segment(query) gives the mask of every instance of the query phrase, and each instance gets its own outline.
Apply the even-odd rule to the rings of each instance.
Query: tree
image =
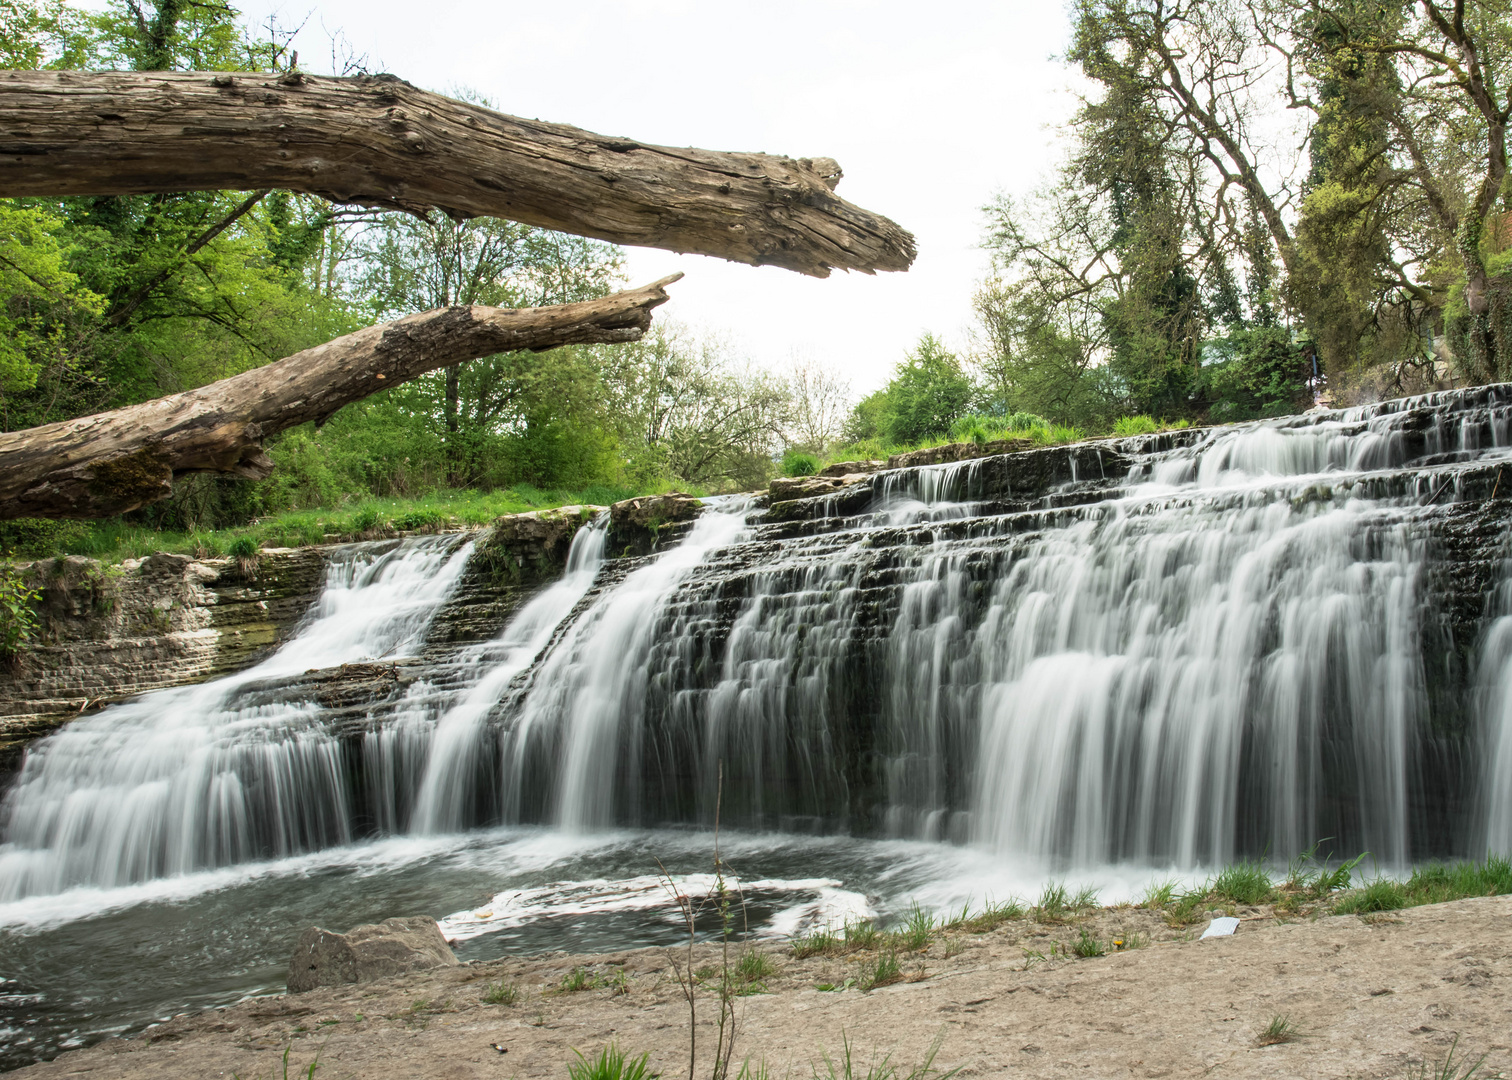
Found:
[[[571,277],[578,272],[562,238],[545,238],[541,225],[604,238],[704,252],[826,276],[831,268],[902,269],[912,260],[912,238],[893,224],[832,195],[841,174],[835,162],[654,147],[501,114],[420,91],[389,76],[319,78],[297,71],[277,43],[251,43],[236,30],[233,8],[194,0],[126,0],[87,21],[94,34],[78,49],[62,20],[28,16],[5,28],[11,54],[28,64],[73,63],[78,55],[136,69],[92,74],[12,71],[0,85],[0,112],[29,142],[0,163],[0,191],[49,216],[32,236],[89,236],[75,267],[81,324],[91,295],[104,298],[93,324],[76,335],[89,349],[52,349],[32,391],[13,390],[4,403],[6,420],[34,424],[201,383],[286,356],[305,365],[377,345],[384,335],[353,337],[340,348],[309,349],[352,312],[333,302],[338,274],[350,274],[351,231],[335,232],[344,212],[307,201],[309,196],[404,211],[425,218],[437,207],[454,220],[503,216],[533,227],[534,242],[556,245],[554,270]],[[142,425],[162,420],[190,399],[169,397],[160,408],[107,414],[95,425],[114,434],[94,445],[69,427],[67,462],[42,452],[41,439],[63,437],[58,429],[0,435],[0,455],[20,493],[0,513],[94,514],[164,496],[167,474],[265,472],[260,437],[280,428],[255,411],[231,419],[224,446],[179,452],[166,445],[183,432],[163,430],[164,446],[129,491],[107,499],[105,477],[128,470],[153,437]],[[572,442],[552,412],[566,400],[584,400],[595,373],[576,353],[562,353],[563,363],[544,375],[525,357],[494,357],[450,378],[440,406],[461,457],[465,421],[499,439],[551,429],[558,447]],[[586,310],[569,304],[546,339],[556,345],[607,340]],[[427,326],[454,327],[494,321],[452,298]],[[750,378],[739,389],[760,391],[729,416],[774,411],[761,378]],[[206,388],[213,414],[245,399],[237,384]],[[640,314],[612,328],[622,341],[643,331],[650,305],[636,301]],[[436,354],[455,359],[478,355],[461,340]],[[375,390],[344,382],[349,401]],[[562,292],[540,276],[538,293]]]
[[[719,341],[696,341],[683,327],[660,325],[638,343],[601,352],[600,369],[606,392],[606,414],[618,424],[622,447],[627,453],[632,481],[643,482],[662,475],[696,486],[726,486],[747,491],[769,480],[786,430],[792,421],[791,394],[785,381],[731,356]]]
[[[792,419],[787,441],[791,447],[820,454],[842,437],[846,418],[851,406],[851,389],[848,381],[807,359],[794,359],[788,380],[792,395]]]
[[[975,389],[960,358],[932,334],[926,333],[894,370],[893,376],[883,388],[864,398],[853,409],[847,432],[848,437],[856,441],[876,438],[893,445],[915,443],[947,433],[954,421],[967,412],[975,395]]]
[[[456,304],[503,306],[538,306],[573,302],[605,294],[618,276],[621,260],[617,249],[585,239],[490,218],[456,222],[442,217],[431,221],[390,213],[367,231],[356,285],[359,295],[370,297],[377,314],[387,317]],[[459,487],[481,481],[491,449],[498,452],[504,440],[519,451],[532,431],[558,430],[567,413],[551,408],[592,396],[583,383],[593,374],[576,361],[576,354],[526,354],[485,357],[449,368],[404,391],[420,415],[430,414],[441,427],[448,463],[448,482]],[[558,479],[538,467],[526,469],[524,478],[538,482]]]

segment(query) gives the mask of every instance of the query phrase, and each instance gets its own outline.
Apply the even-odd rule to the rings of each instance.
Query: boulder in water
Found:
[[[364,982],[406,973],[458,965],[457,960],[434,919],[427,917],[390,918],[378,924],[361,925],[341,934],[311,926],[302,933],[290,962],[287,987],[290,994],[307,992],[318,987]]]

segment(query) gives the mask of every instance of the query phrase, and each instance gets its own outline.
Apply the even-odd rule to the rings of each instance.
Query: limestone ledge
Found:
[[[79,556],[40,560],[20,566],[30,584],[38,590],[39,636],[11,664],[0,666],[0,779],[18,767],[26,745],[77,717],[144,692],[208,680],[250,667],[287,639],[322,591],[329,555],[350,545],[323,545],[292,549],[264,549],[249,568],[230,558],[197,559],[189,555],[160,553],[112,566]],[[462,581],[433,623],[431,637],[437,646],[493,637],[520,601],[560,573],[576,531],[604,510],[599,507],[566,507],[503,517],[471,536],[477,548]],[[393,539],[370,544],[380,551],[401,541]]]

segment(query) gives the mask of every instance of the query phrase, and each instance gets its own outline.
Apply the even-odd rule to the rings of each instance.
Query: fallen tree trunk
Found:
[[[754,265],[775,265],[823,278],[834,268],[865,271],[907,269],[916,254],[913,237],[899,226],[833,195],[841,171],[834,161],[663,147],[593,134],[571,126],[517,118],[422,91],[392,76],[324,77],[251,73],[0,71],[0,196],[118,195],[196,190],[277,188],[310,193],[340,202],[426,213],[435,208],[459,219],[488,215],[619,243],[705,254]]]
[[[93,518],[121,513],[169,496],[175,476],[193,472],[220,472],[255,478],[267,477],[274,465],[261,449],[264,437],[308,421],[322,422],[342,406],[432,370],[495,353],[525,350],[540,351],[570,344],[615,343],[637,340],[651,324],[651,309],[667,301],[665,286],[681,277],[680,273],[641,288],[594,300],[543,308],[505,309],[477,306],[436,309],[358,331],[260,368],[196,389],[113,411],[0,435],[0,518]]]

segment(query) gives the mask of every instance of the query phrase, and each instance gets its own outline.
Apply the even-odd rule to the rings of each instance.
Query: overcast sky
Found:
[[[997,191],[1026,194],[1043,180],[1055,159],[1055,129],[1074,109],[1073,78],[1054,57],[1065,49],[1068,20],[1061,0],[909,3],[860,0],[657,0],[518,3],[476,0],[254,0],[241,7],[257,23],[274,11],[285,24],[310,18],[296,44],[306,71],[329,68],[329,31],[340,31],[370,65],[435,91],[474,88],[510,112],[654,143],[837,158],[845,171],[838,192],[854,203],[891,217],[917,236],[919,256],[909,273],[871,276],[838,272],[828,280],[645,249],[629,248],[628,271],[633,285],[682,269],[687,276],[662,312],[702,333],[720,334],[741,354],[780,369],[800,355],[844,372],[858,393],[873,389],[926,329],[962,345],[970,324],[972,287],[986,272],[981,208]]]

